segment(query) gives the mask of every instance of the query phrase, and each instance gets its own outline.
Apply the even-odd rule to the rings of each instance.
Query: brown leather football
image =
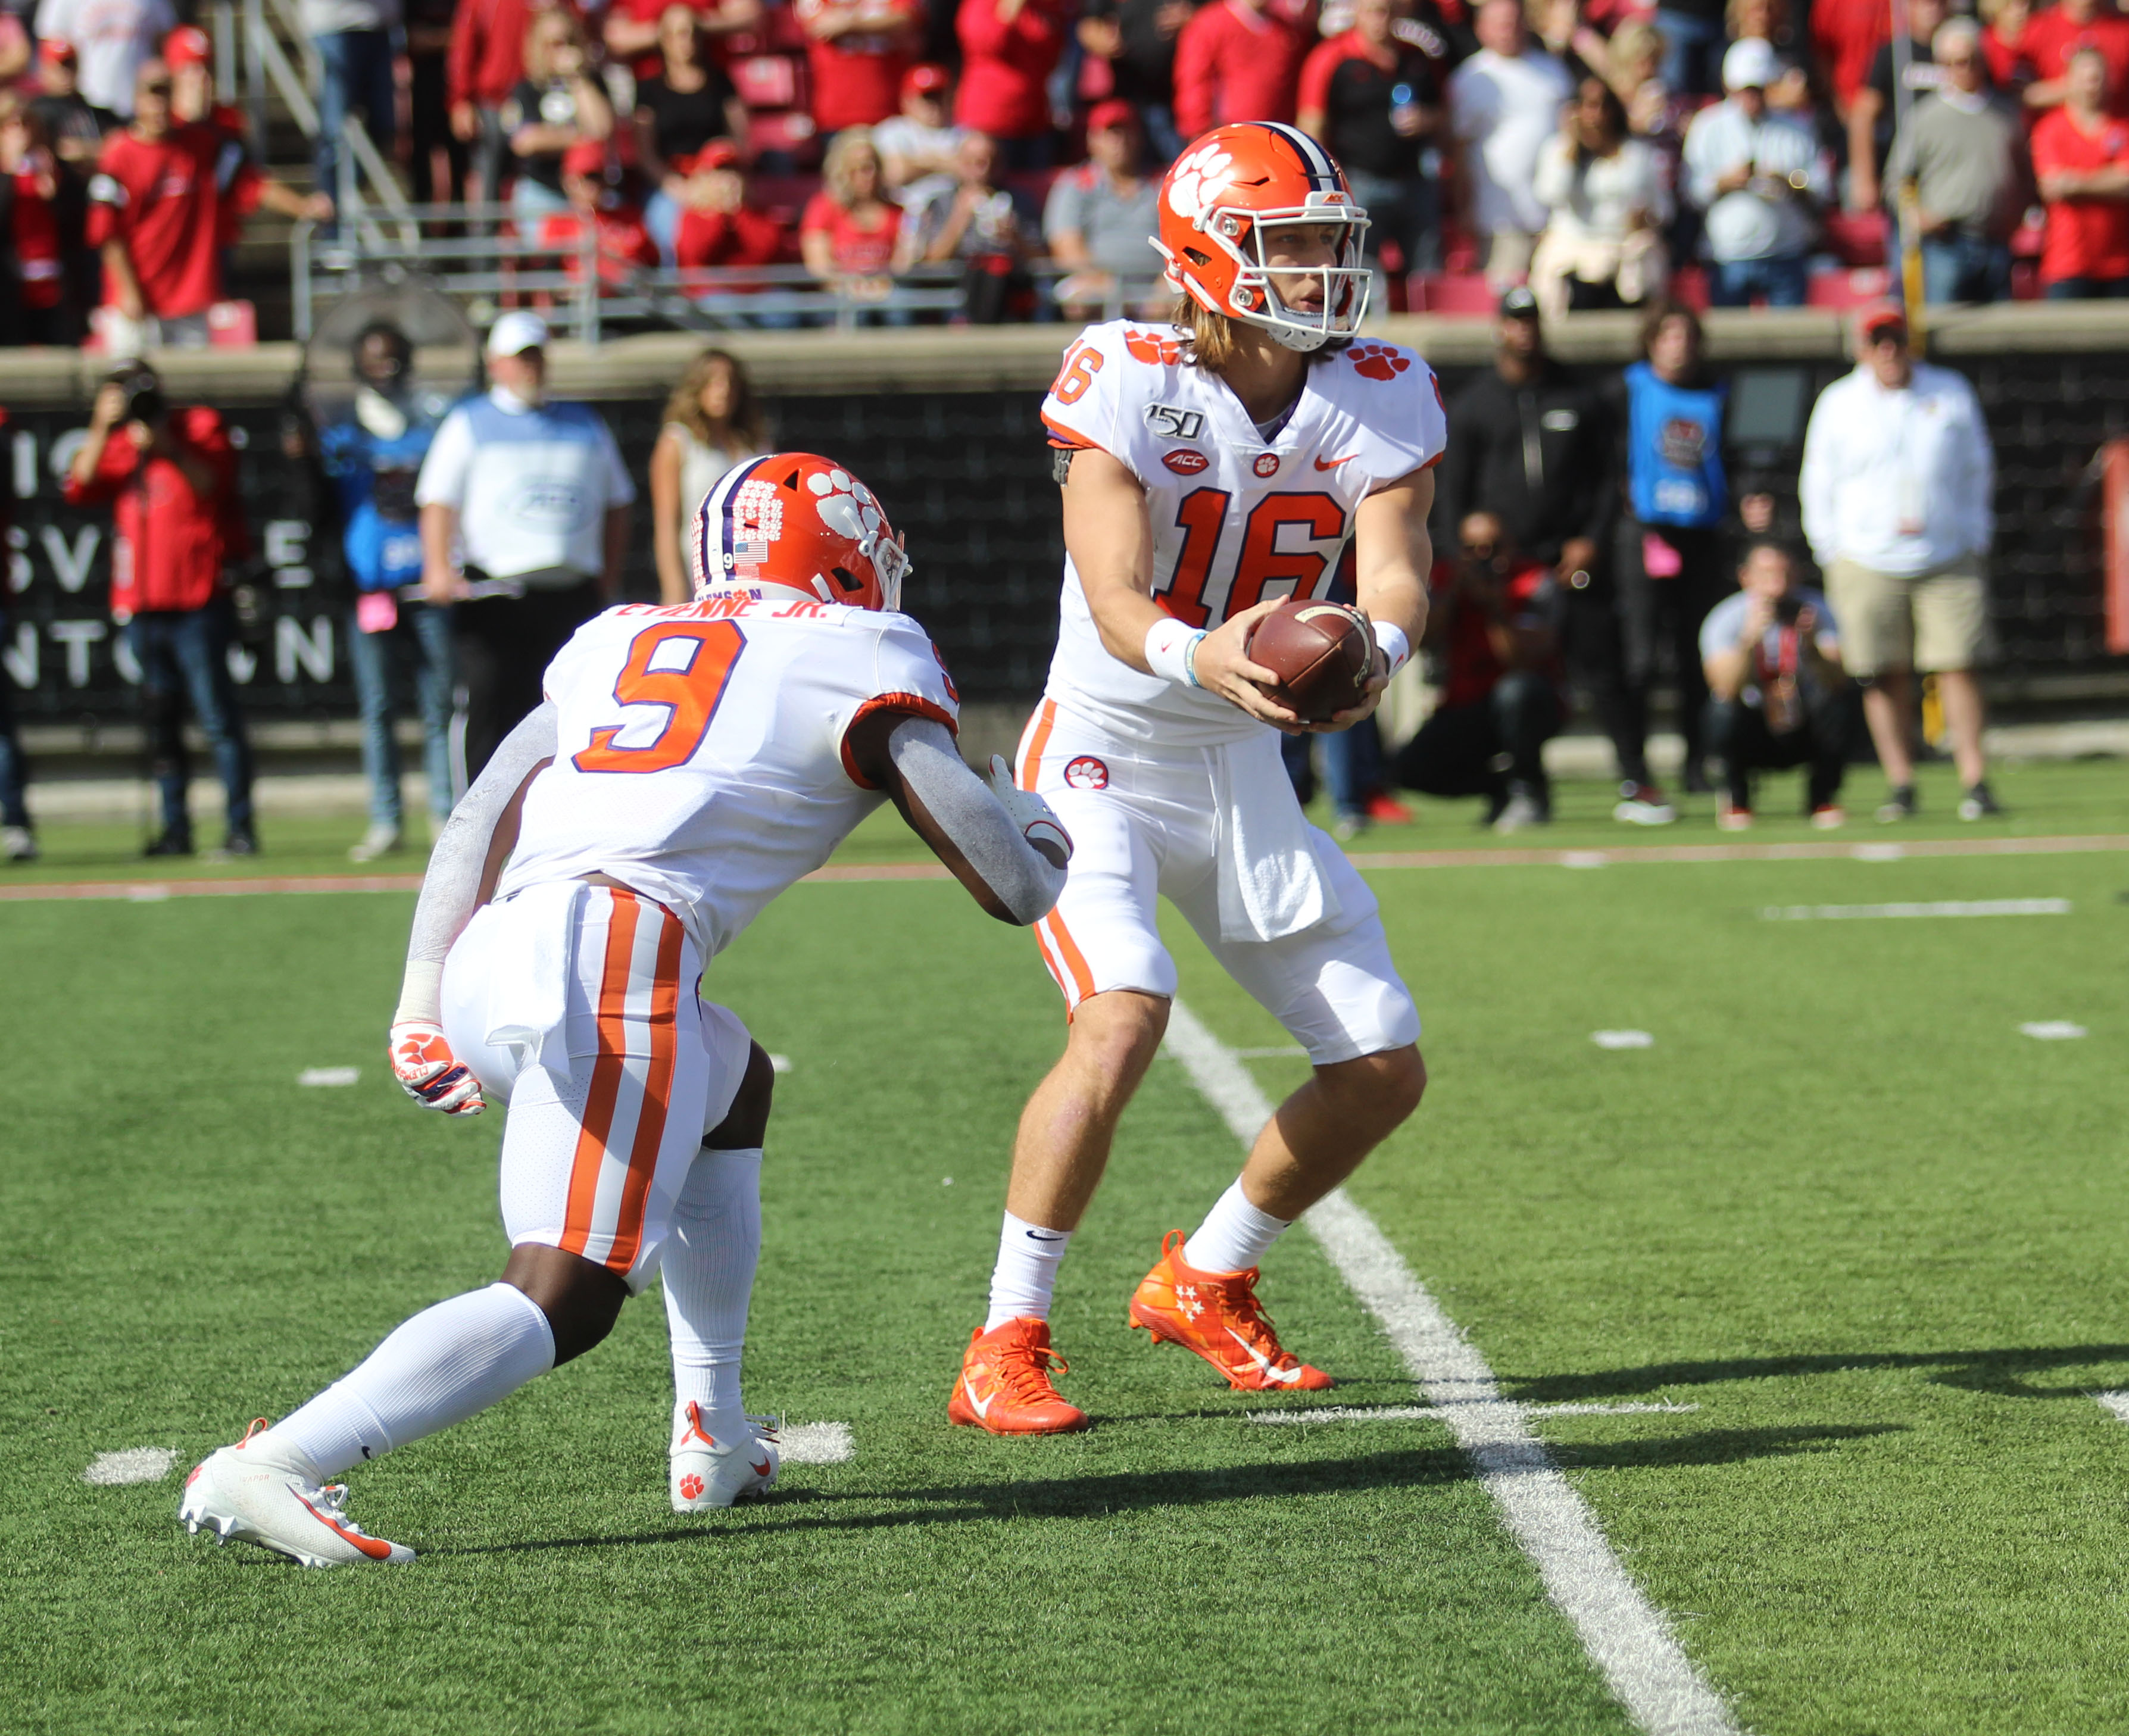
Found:
[[[1244,650],[1249,659],[1274,672],[1279,683],[1269,696],[1310,722],[1323,721],[1362,702],[1373,667],[1374,640],[1365,617],[1342,604],[1289,600],[1255,623]]]

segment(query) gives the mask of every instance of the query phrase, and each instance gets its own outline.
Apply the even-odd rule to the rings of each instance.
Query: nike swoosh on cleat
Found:
[[[367,1537],[349,1529],[330,1518],[298,1494],[297,1499],[313,1516],[351,1545],[372,1559],[387,1560],[391,1553],[391,1546],[388,1542]]]
[[[1299,1380],[1302,1370],[1298,1367],[1291,1372],[1284,1372],[1274,1367],[1265,1355],[1231,1329],[1223,1329],[1242,1348],[1263,1377],[1285,1384],[1290,1384]]]
[[[755,1463],[751,1467],[756,1475],[765,1478],[771,1475],[773,1467],[769,1462]]]
[[[964,1389],[969,1401],[979,1420],[987,1420],[988,1412],[993,1400],[979,1399],[964,1376]]]
[[[1326,462],[1319,456],[1316,457],[1313,461],[1315,469],[1319,472],[1326,472],[1352,461],[1359,454],[1350,454]]]

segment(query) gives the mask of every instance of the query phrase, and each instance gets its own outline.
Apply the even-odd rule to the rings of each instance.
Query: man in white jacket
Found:
[[[1964,795],[1957,811],[1966,820],[2001,812],[1985,782],[1982,699],[1973,669],[1991,648],[1984,572],[1993,533],[1993,458],[1985,425],[1972,387],[1960,373],[1913,360],[1903,312],[1890,305],[1868,312],[1858,325],[1859,365],[1821,394],[1809,421],[1800,480],[1804,528],[1840,621],[1847,671],[1863,684],[1866,720],[1892,790],[1877,817],[1892,822],[1917,812],[1910,735],[1912,671],[1936,674]]]

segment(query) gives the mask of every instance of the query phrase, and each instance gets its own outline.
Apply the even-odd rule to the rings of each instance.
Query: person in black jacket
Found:
[[[1450,407],[1448,446],[1439,470],[1437,498],[1440,522],[1454,527],[1474,511],[1497,516],[1514,545],[1558,572],[1566,605],[1564,637],[1569,678],[1588,698],[1621,762],[1622,798],[1614,816],[1646,824],[1668,822],[1675,815],[1639,759],[1621,675],[1622,647],[1608,559],[1620,499],[1619,434],[1607,394],[1548,355],[1535,296],[1516,287],[1502,296],[1497,320],[1495,369],[1470,383]]]

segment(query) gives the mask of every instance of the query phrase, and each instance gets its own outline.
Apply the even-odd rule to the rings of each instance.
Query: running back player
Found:
[[[1360,238],[1367,221],[1335,161],[1291,126],[1247,122],[1216,129],[1179,158],[1162,183],[1157,243],[1183,295],[1173,327],[1126,321],[1090,327],[1069,350],[1044,406],[1062,487],[1066,564],[1059,644],[1042,702],[1021,742],[1020,784],[1049,798],[1076,841],[1064,893],[1036,933],[1071,1021],[1064,1058],[1032,1096],[1020,1124],[988,1320],[973,1336],[949,1406],[951,1420],[1003,1433],[1059,1433],[1087,1420],[1055,1391],[1047,1319],[1058,1263],[1104,1169],[1117,1123],[1161,1041],[1178,978],[1156,928],[1156,894],[1169,897],[1227,970],[1306,1048],[1316,1070],[1259,1136],[1240,1177],[1186,1243],[1174,1232],[1129,1306],[1132,1324],[1195,1351],[1240,1390],[1321,1389],[1332,1382],[1284,1350],[1254,1296],[1259,1258],[1290,1222],[1339,1183],[1416,1107],[1424,1087],[1416,1008],[1393,965],[1373,894],[1333,844],[1304,820],[1281,764],[1278,731],[1312,728],[1267,696],[1272,673],[1244,655],[1249,630],[1285,597],[1322,596],[1352,540],[1359,603],[1378,638],[1377,666],[1367,702],[1322,727],[1345,728],[1368,714],[1421,634],[1431,554],[1426,523],[1446,421],[1431,369],[1409,349],[1352,339],[1367,301]]]
[[[333,1474],[463,1420],[598,1343],[662,1263],[677,1389],[668,1476],[676,1511],[717,1509],[774,1481],[777,1450],[741,1409],[738,1363],[760,1240],[759,1177],[773,1069],[736,1015],[698,997],[701,972],[783,889],[820,864],[866,814],[889,798],[990,914],[1023,925],[1046,913],[1060,887],[1070,842],[1040,799],[1015,790],[1002,760],[988,791],[957,755],[954,687],[928,636],[898,607],[907,559],[869,490],[823,459],[780,453],[736,466],[704,501],[692,538],[695,603],[612,608],[581,628],[545,673],[546,702],[509,736],[450,820],[426,875],[392,1046],[393,1071],[418,1101],[452,1114],[479,1113],[484,1093],[508,1102],[501,1161],[502,1211],[512,1246],[499,1282],[439,1304],[402,1324],[359,1368],[279,1423],[214,1453],[192,1474],[179,1512],[190,1527],[255,1543],[311,1566],[412,1558],[347,1520]]]

